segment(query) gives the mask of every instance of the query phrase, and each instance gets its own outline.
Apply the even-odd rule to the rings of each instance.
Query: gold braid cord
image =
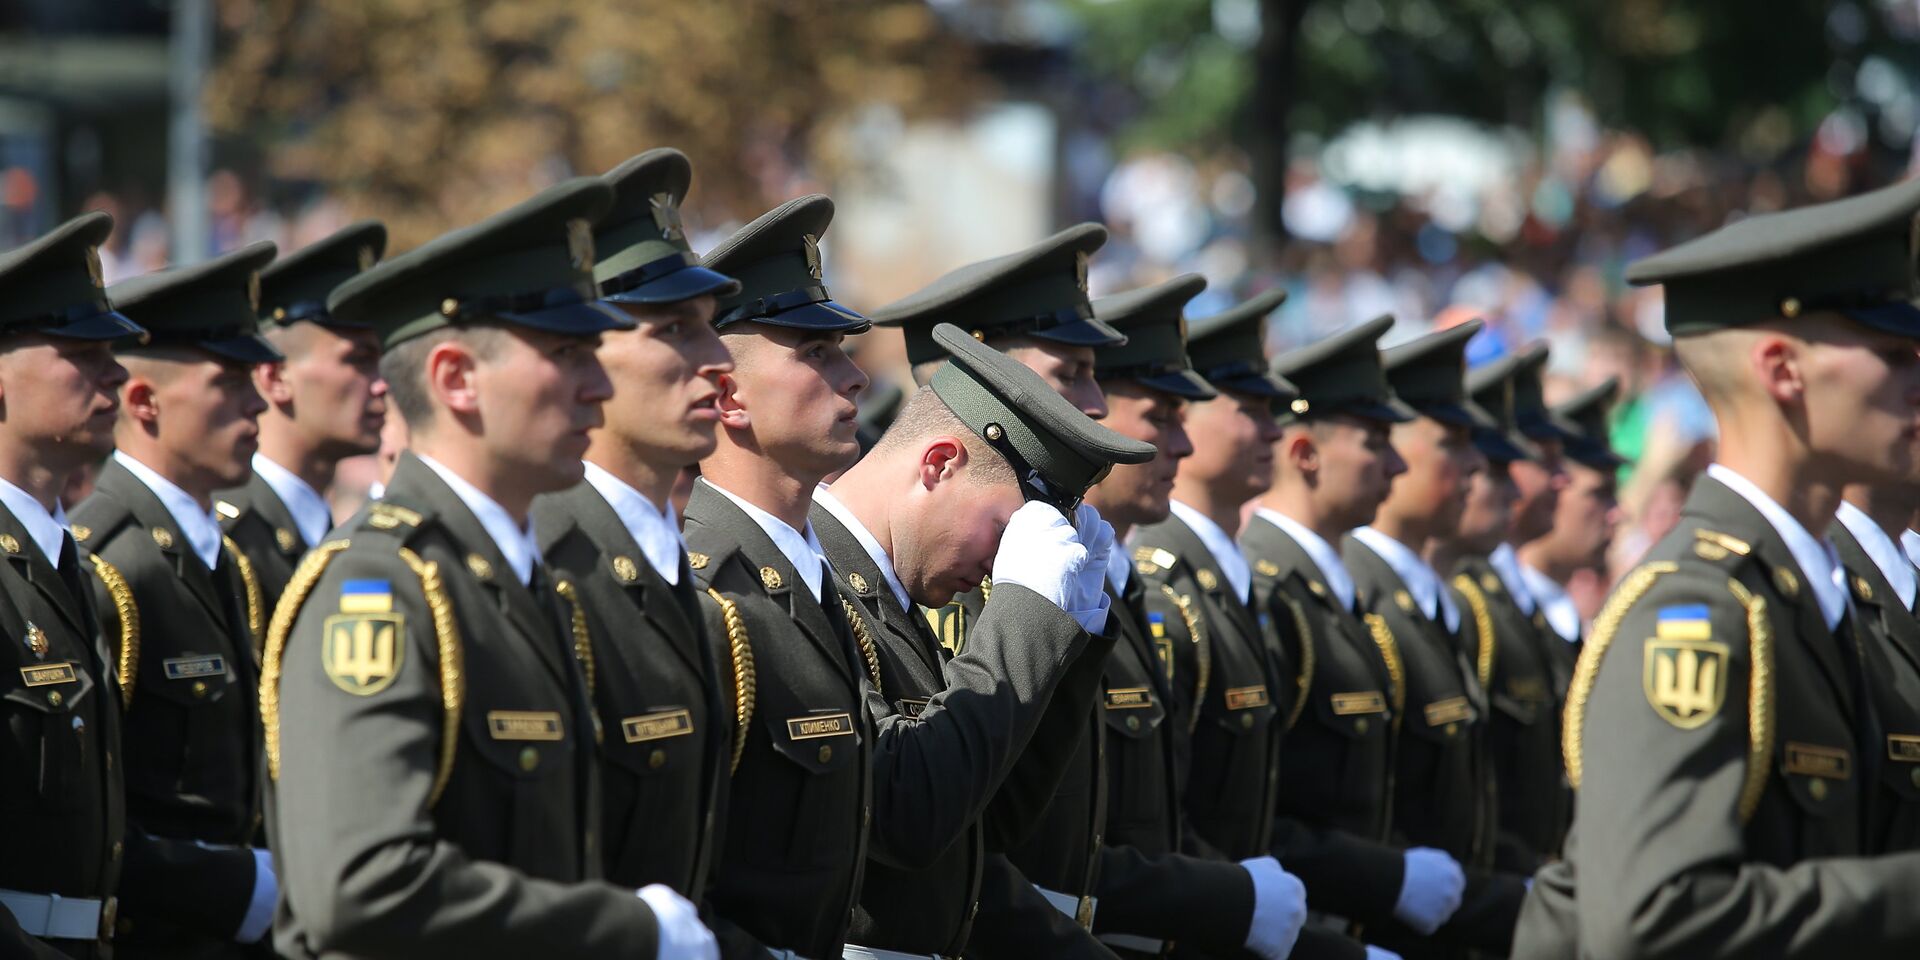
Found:
[[[90,555],[97,576],[111,598],[119,628],[119,641],[117,655],[117,681],[123,708],[129,708],[136,686],[135,677],[138,668],[141,624],[138,610],[129,584],[118,569],[98,555]]]
[[[555,582],[555,592],[569,603],[570,611],[570,625],[576,659],[582,664],[587,690],[590,696],[595,692],[596,666],[587,618],[575,586],[570,580],[560,579]]]
[[[1406,687],[1404,669],[1393,633],[1383,616],[1370,613],[1363,617],[1381,654],[1388,672],[1391,689],[1391,701],[1393,709],[1393,729],[1400,730],[1405,709]]]
[[[263,653],[259,697],[269,778],[277,781],[281,763],[278,687],[283,668],[285,648],[298,613],[332,557],[349,546],[349,541],[342,540],[324,543],[306,555],[291,577],[269,627]]]
[[[1775,664],[1770,622],[1764,597],[1754,595],[1736,580],[1729,579],[1729,588],[1745,609],[1750,637],[1751,660],[1749,683],[1749,754],[1746,775],[1738,806],[1739,819],[1743,824],[1749,821],[1757,809],[1771,771],[1775,706],[1773,692]]]
[[[1595,620],[1593,634],[1582,650],[1571,681],[1564,715],[1563,750],[1569,783],[1578,790],[1582,777],[1582,751],[1583,727],[1587,704],[1600,669],[1602,659],[1613,640],[1626,613],[1654,584],[1658,577],[1678,570],[1677,564],[1663,561],[1646,564],[1630,573],[1608,599]]]
[[[853,605],[843,597],[841,602],[851,630],[860,648],[867,665],[875,693],[884,696],[882,687],[880,669],[876,646],[864,619]]]
[[[730,649],[735,700],[735,724],[730,771],[736,771],[742,757],[755,707],[756,679],[754,660],[746,627],[736,605],[710,586],[706,592],[717,605],[722,615]]]
[[[1275,592],[1288,606],[1300,636],[1300,665],[1297,700],[1289,714],[1286,729],[1292,729],[1303,712],[1308,700],[1315,663],[1314,643],[1309,619],[1302,605],[1282,590]]]
[[[264,599],[251,562],[231,537],[223,535],[222,539],[224,547],[232,558],[243,583],[244,589],[249,633],[256,655],[262,653],[265,638],[263,616]]]
[[[464,672],[463,649],[453,606],[446,592],[437,563],[424,561],[415,552],[403,547],[397,552],[418,577],[434,622],[438,652],[440,684],[443,704],[442,752],[428,803],[430,808],[436,804],[451,777],[456,755],[464,696]]]
[[[1481,688],[1487,691],[1492,677],[1496,640],[1493,621],[1486,597],[1478,585],[1468,575],[1460,574],[1454,578],[1453,584],[1464,596],[1471,610],[1479,640],[1477,655],[1476,672]]]
[[[1188,630],[1190,639],[1195,645],[1197,671],[1193,700],[1193,712],[1189,719],[1189,734],[1197,728],[1203,703],[1210,683],[1210,649],[1206,635],[1197,616],[1193,611],[1191,599],[1179,594],[1166,584],[1161,584],[1160,588],[1178,610]]]
[[[982,579],[979,588],[982,607],[990,598],[993,586],[992,580],[990,576]]]

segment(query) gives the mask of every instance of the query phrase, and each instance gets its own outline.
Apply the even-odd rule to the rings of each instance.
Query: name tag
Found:
[[[1887,747],[1889,759],[1897,761],[1914,762],[1920,762],[1920,736],[1911,735],[1889,734],[1887,738]]]
[[[487,715],[488,726],[491,737],[496,740],[527,741],[558,741],[563,739],[563,727],[559,712],[541,711],[489,711]]]
[[[1111,709],[1125,709],[1148,708],[1154,705],[1150,688],[1140,687],[1138,688],[1121,688],[1111,689],[1106,692],[1106,708]]]
[[[931,700],[926,699],[903,698],[896,702],[897,709],[901,715],[910,718],[919,718]]]
[[[1785,772],[1834,779],[1848,779],[1850,775],[1850,753],[1844,749],[1790,742],[1786,745]]]
[[[1331,694],[1331,703],[1334,714],[1338,716],[1385,713],[1386,703],[1383,695],[1377,691],[1337,693]]]
[[[790,718],[786,722],[790,739],[798,740],[846,735],[853,733],[853,726],[849,713],[840,713],[827,715]]]
[[[1262,685],[1226,689],[1224,693],[1225,704],[1229,710],[1239,710],[1267,706],[1269,702],[1267,687]]]
[[[219,655],[198,656],[164,659],[163,666],[166,678],[170,680],[193,679],[226,675],[228,671],[223,657]]]
[[[1507,693],[1513,698],[1521,701],[1539,703],[1549,701],[1549,695],[1545,684],[1540,678],[1524,678],[1511,680],[1507,685]]]
[[[694,732],[689,710],[679,709],[632,717],[624,718],[621,722],[622,731],[625,742],[632,743],[661,739],[689,734]]]
[[[1454,697],[1428,704],[1424,708],[1424,714],[1429,726],[1437,726],[1470,720],[1473,714],[1469,702],[1463,697]]]
[[[74,667],[71,663],[59,663],[23,667],[19,669],[26,687],[35,687],[60,684],[73,683],[78,680]]]

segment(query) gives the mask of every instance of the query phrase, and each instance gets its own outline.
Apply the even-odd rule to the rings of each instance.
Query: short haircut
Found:
[[[921,386],[913,393],[902,406],[893,422],[876,443],[873,452],[883,454],[902,450],[918,442],[937,435],[950,435],[960,439],[968,452],[969,473],[976,482],[988,484],[1015,483],[1018,479],[1007,459],[957,417],[929,386]]]
[[[457,340],[482,360],[493,359],[509,334],[500,327],[483,325],[470,327],[443,327],[383,350],[379,364],[379,374],[388,385],[388,395],[410,430],[420,431],[431,425],[433,406],[424,368],[427,357],[436,346]]]

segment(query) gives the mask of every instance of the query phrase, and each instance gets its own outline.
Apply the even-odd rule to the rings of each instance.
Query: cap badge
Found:
[[[254,312],[258,313],[261,295],[261,287],[259,271],[251,271],[248,277],[248,294],[251,307]]]
[[[807,269],[811,277],[816,280],[824,279],[818,239],[815,235],[807,234],[802,237],[804,255]]]
[[[358,262],[359,270],[363,272],[374,266],[378,259],[371,245],[361,245],[358,251]]]
[[[1310,406],[1310,402],[1304,398],[1297,398],[1290,402],[1290,408],[1293,413],[1297,415],[1303,415],[1309,412]]]
[[[1085,251],[1076,253],[1076,280],[1080,291],[1084,296],[1089,292],[1089,275],[1090,257]]]
[[[89,245],[86,249],[86,259],[90,280],[93,286],[98,289],[103,289],[105,285],[103,268],[97,247]]]
[[[596,262],[590,221],[582,218],[574,218],[567,221],[567,240],[570,264],[577,270],[590,271]]]
[[[652,219],[664,238],[670,241],[682,241],[686,238],[677,201],[671,193],[662,192],[651,195],[650,202]]]

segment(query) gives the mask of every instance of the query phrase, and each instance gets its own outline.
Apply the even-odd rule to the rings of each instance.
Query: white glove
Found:
[[[1462,902],[1465,880],[1462,868],[1448,853],[1434,848],[1416,847],[1404,852],[1404,879],[1393,913],[1396,918],[1421,935],[1432,935],[1458,908]]]
[[[994,561],[992,574],[995,584],[1017,584],[1033,591],[1069,613],[1073,613],[1079,577],[1088,562],[1088,551],[1072,526],[1056,508],[1041,501],[1028,501],[1013,514],[1003,532]]]
[[[1402,960],[1401,955],[1386,949],[1371,945],[1365,945],[1366,960]]]
[[[248,906],[234,940],[240,943],[251,944],[262,940],[270,930],[277,901],[277,877],[274,870],[270,851],[255,848],[251,850],[255,866],[255,878]]]
[[[719,954],[715,937],[699,919],[697,908],[670,888],[660,884],[650,884],[636,893],[653,910],[659,935],[655,960],[718,960]]]
[[[1284,870],[1273,856],[1263,856],[1240,861],[1240,865],[1248,871],[1253,882],[1255,906],[1245,947],[1265,960],[1284,960],[1290,954],[1307,918],[1306,889],[1298,878]]]
[[[1083,503],[1077,507],[1074,525],[1078,531],[1080,540],[1088,549],[1088,558],[1077,579],[1074,606],[1068,610],[1088,633],[1099,633],[1104,629],[1107,611],[1111,601],[1106,592],[1109,554],[1116,548],[1114,531],[1110,523],[1101,518],[1095,508]]]

